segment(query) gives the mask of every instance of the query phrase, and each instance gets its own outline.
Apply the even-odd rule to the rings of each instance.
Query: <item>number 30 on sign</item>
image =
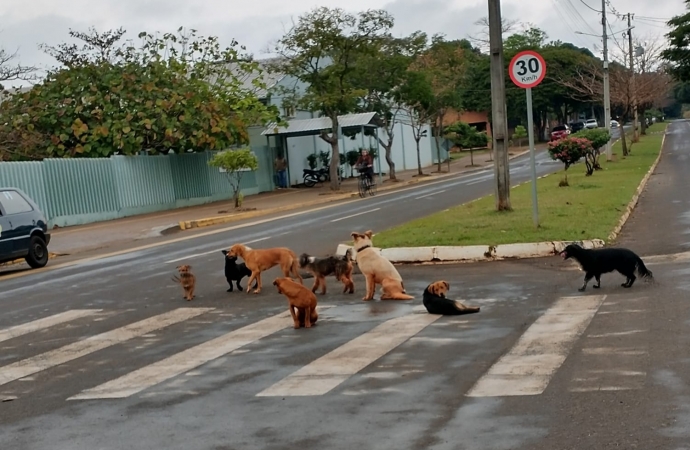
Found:
[[[540,84],[543,80],[546,74],[546,63],[542,56],[533,51],[529,50],[518,53],[511,61],[509,67],[509,71],[510,77],[514,84],[521,88],[528,89],[532,88]]]

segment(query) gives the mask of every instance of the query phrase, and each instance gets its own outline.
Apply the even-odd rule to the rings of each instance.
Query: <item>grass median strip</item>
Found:
[[[584,164],[580,163],[568,169],[569,187],[559,187],[558,183],[563,175],[563,171],[538,180],[537,184],[540,220],[540,228],[535,228],[532,221],[530,182],[511,189],[512,212],[495,212],[493,195],[465,204],[379,232],[375,238],[375,246],[384,248],[399,247],[489,245],[551,241],[561,240],[606,239],[620,219],[641,181],[656,159],[659,153],[666,124],[656,124],[633,146],[631,155],[623,159],[620,141],[614,145],[613,152],[617,154],[613,162],[605,162],[605,156],[600,157],[603,170],[597,171],[590,177],[585,176]]]

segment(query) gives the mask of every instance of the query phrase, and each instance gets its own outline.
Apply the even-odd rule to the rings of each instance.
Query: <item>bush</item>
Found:
[[[315,154],[311,154],[307,156],[307,158],[308,164],[311,170],[315,170],[317,166],[317,155]]]
[[[528,137],[527,131],[525,127],[521,125],[517,125],[515,129],[512,138],[513,141],[517,140],[518,142],[518,146],[522,146],[522,140]]]
[[[243,196],[240,191],[240,182],[245,172],[258,170],[258,158],[247,148],[243,149],[229,150],[217,153],[213,157],[208,163],[210,166],[218,168],[225,172],[233,190],[233,195],[234,203],[236,208],[241,207]]]
[[[587,169],[586,176],[591,176],[595,170],[601,170],[601,167],[598,161],[601,149],[608,143],[611,137],[609,132],[603,128],[598,128],[596,129],[584,129],[572,135],[574,137],[587,139],[591,144],[591,150],[585,153],[585,162]]]
[[[573,136],[568,137],[554,142],[549,142],[549,153],[553,160],[561,161],[565,166],[565,178],[560,184],[560,186],[568,186],[567,171],[569,167],[577,162],[589,152],[593,152],[592,142],[587,139]]]

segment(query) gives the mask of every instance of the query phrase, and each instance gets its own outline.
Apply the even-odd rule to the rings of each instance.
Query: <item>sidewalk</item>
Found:
[[[202,226],[209,226],[257,217],[351,198],[357,195],[357,178],[343,180],[340,190],[337,194],[330,191],[328,183],[319,184],[312,188],[293,188],[273,191],[246,197],[241,212],[235,212],[231,201],[218,202],[195,207],[177,209],[109,221],[52,230],[50,252],[59,255],[72,255],[89,251],[108,248],[120,244],[149,239],[171,234],[189,232],[180,230],[180,223],[192,229],[197,221]],[[427,176],[417,177],[417,169],[397,172],[398,182],[392,182],[384,176],[384,183],[378,187],[378,192],[407,187],[416,183],[437,180],[445,176],[449,176],[447,163],[443,163],[441,174],[435,172],[438,166],[434,165],[422,169]],[[493,162],[488,160],[488,152],[474,152],[474,167],[467,167],[470,163],[469,153],[453,160],[451,164],[450,176],[493,166]],[[528,150],[523,147],[510,149],[510,157],[515,158]],[[536,148],[541,151],[542,146]]]

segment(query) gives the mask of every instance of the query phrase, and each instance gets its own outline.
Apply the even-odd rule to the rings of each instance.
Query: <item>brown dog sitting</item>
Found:
[[[357,253],[356,262],[366,281],[366,294],[363,300],[367,301],[373,299],[376,285],[381,283],[381,300],[407,300],[415,298],[406,294],[404,287],[402,278],[392,263],[382,256],[373,248],[373,244],[371,239],[373,235],[373,231],[367,231],[364,233],[353,232],[351,235],[354,241],[354,248]]]
[[[237,256],[243,259],[247,268],[251,270],[251,275],[246,285],[251,287],[252,281],[256,280],[257,286],[253,292],[257,294],[260,293],[262,287],[261,278],[261,272],[268,270],[277,265],[280,265],[284,277],[289,277],[291,271],[295,278],[299,279],[300,283],[304,283],[298,271],[298,259],[295,253],[287,248],[280,248],[260,249],[254,250],[241,244],[235,244],[229,250],[227,256],[232,257]],[[251,289],[247,288],[246,292],[249,293]]]
[[[173,281],[180,284],[184,291],[184,296],[183,298],[190,302],[195,296],[194,294],[196,277],[191,273],[191,265],[181,265],[177,267],[179,273],[179,277],[175,276],[171,277]]]
[[[480,307],[469,307],[458,301],[446,298],[446,295],[449,289],[449,283],[445,281],[437,281],[428,285],[423,294],[423,303],[425,307],[430,314],[447,315],[459,315],[477,313],[480,311]]]
[[[317,304],[317,297],[313,292],[302,284],[296,282],[289,278],[276,278],[273,283],[277,288],[278,292],[286,296],[289,304],[289,310],[293,319],[295,330],[301,327],[310,328],[318,319],[318,314],[316,310]]]

